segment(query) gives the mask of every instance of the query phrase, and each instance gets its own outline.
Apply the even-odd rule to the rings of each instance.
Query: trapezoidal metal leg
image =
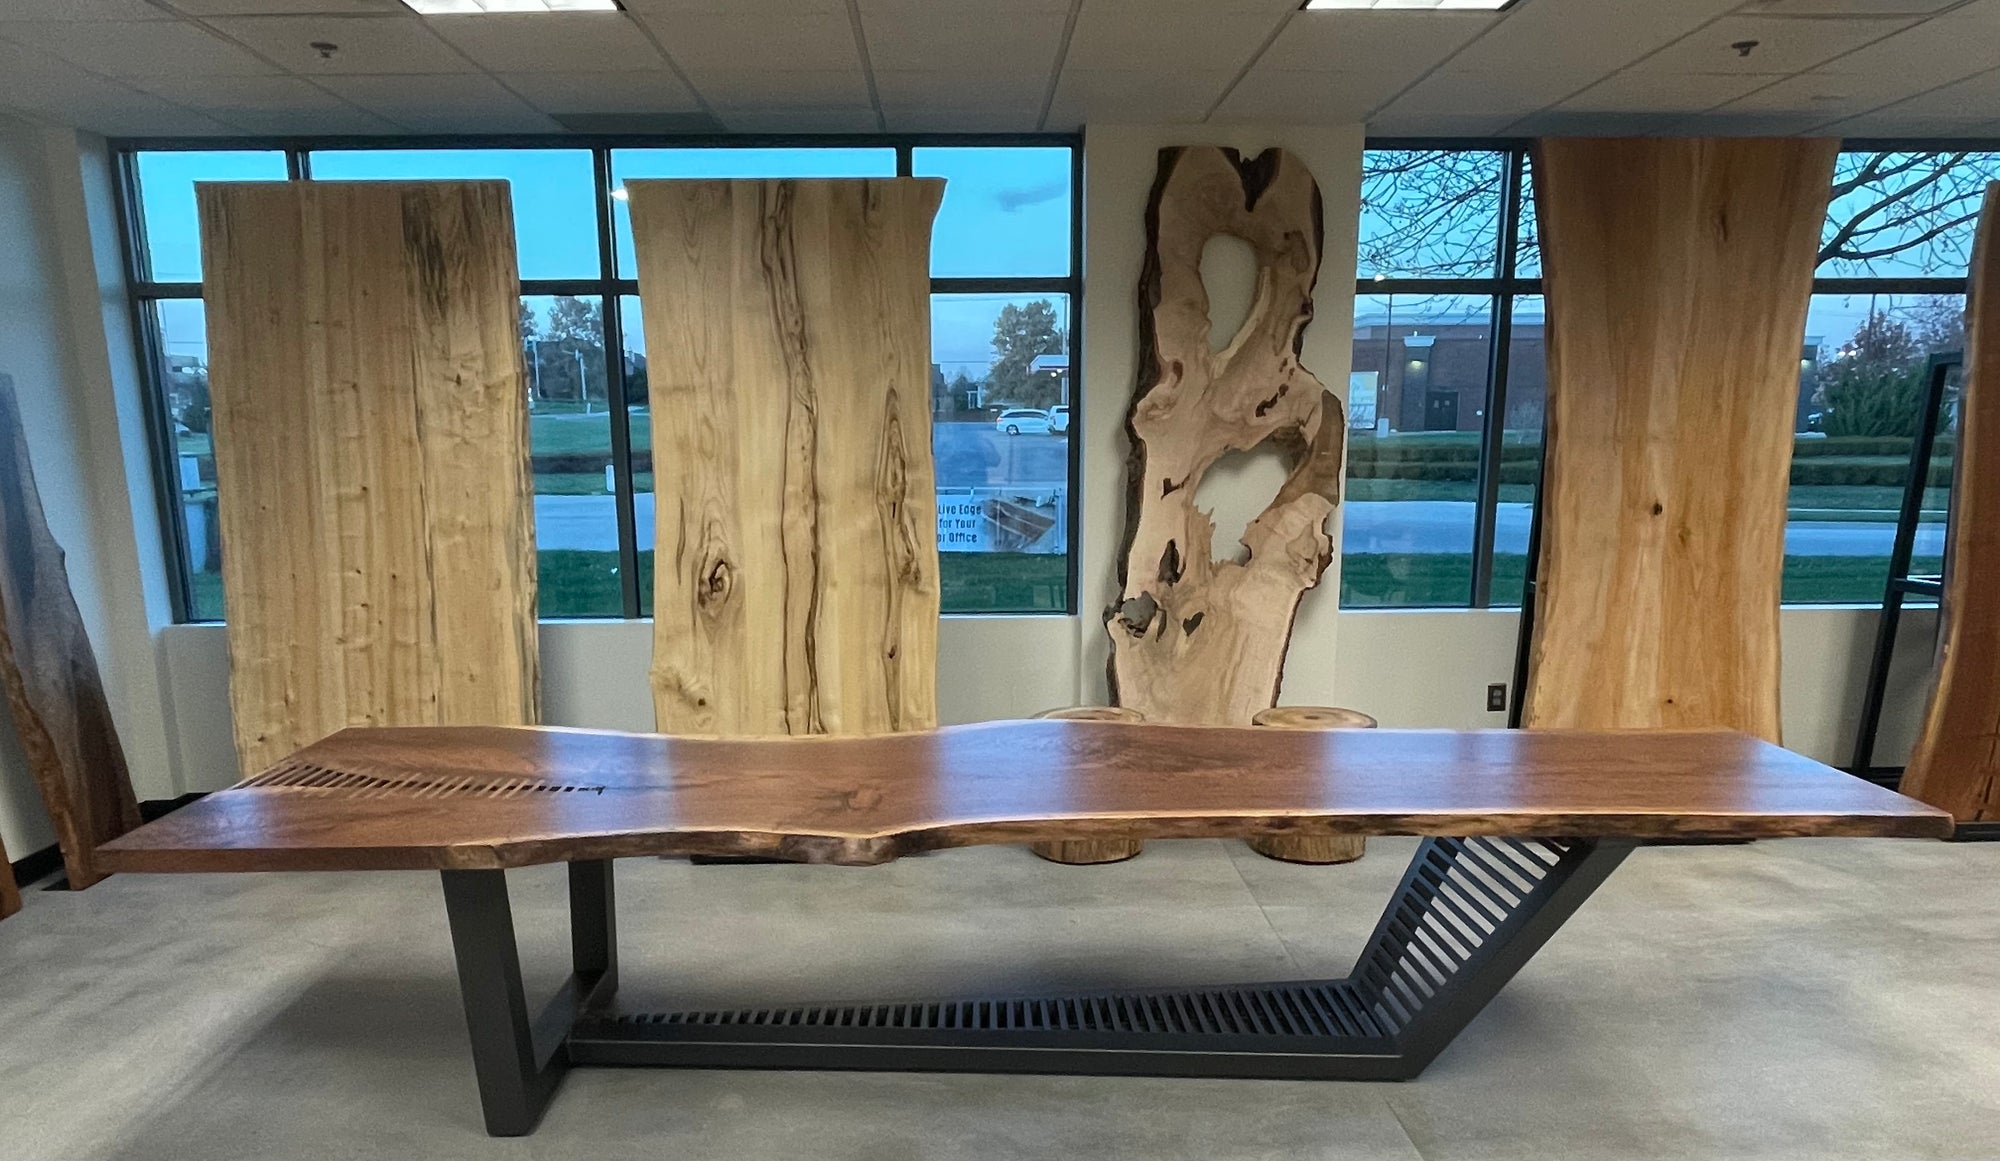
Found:
[[[570,1062],[565,1041],[579,1013],[604,1003],[616,988],[615,901],[610,860],[569,864],[573,973],[539,1014],[531,1014],[525,995],[505,874],[499,870],[441,871],[446,906],[485,1123],[491,1136],[519,1136],[533,1131]]]
[[[1432,839],[1423,843],[1358,963],[1347,979],[1069,995],[874,1004],[844,1004],[585,1016],[568,1042],[576,1064],[740,1068],[909,1070],[1318,1079],[1404,1079],[1419,1074],[1624,858],[1629,842],[1481,839]]]

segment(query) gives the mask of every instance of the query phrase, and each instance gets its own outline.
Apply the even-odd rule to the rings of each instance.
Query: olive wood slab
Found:
[[[1243,837],[1277,834],[1375,834],[1624,838],[1834,836],[1947,837],[1953,828],[1948,814],[1743,734],[1715,731],[1311,731],[1043,720],[998,722],[887,736],[713,739],[525,727],[346,728],[266,772],[99,848],[105,867],[123,871],[485,869],[645,855],[728,854],[864,866],[939,847],[1088,838]]]

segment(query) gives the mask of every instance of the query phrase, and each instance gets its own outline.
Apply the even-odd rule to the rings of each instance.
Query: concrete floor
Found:
[[[1639,850],[1419,1081],[1394,1084],[916,1075],[583,1070],[570,1076],[536,1136],[498,1142],[482,1135],[436,880],[428,874],[117,877],[85,893],[29,892],[27,911],[0,926],[0,1158],[195,1158],[866,1158],[1119,1158],[1998,1157],[2000,1146],[2000,845],[1821,840]],[[619,864],[625,996],[659,1005],[945,996],[1027,988],[1323,977],[1344,974],[1415,843],[1374,839],[1369,859],[1344,869],[1271,864],[1234,843],[1162,843],[1123,866],[1060,869],[1012,847],[953,851],[878,868],[702,867],[644,859]],[[517,873],[514,898],[532,987],[552,987],[566,950],[559,869]]]

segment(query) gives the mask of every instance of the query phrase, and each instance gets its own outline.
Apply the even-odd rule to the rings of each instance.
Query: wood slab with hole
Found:
[[[648,349],[657,512],[652,682],[658,726],[671,731],[733,735],[866,734],[928,728],[936,723],[935,679],[940,589],[931,427],[930,238],[945,184],[939,179],[634,181],[627,183]]]
[[[507,182],[198,183],[219,512],[236,743],[245,772],[263,769],[307,742],[348,724],[529,723],[537,720],[538,661],[534,524],[514,226]]]
[[[1648,138],[1540,141],[1534,169],[1548,315],[1547,453],[1537,597],[1522,721],[1530,727],[1644,728],[1693,726],[1737,729],[1774,741],[1779,739],[1779,606],[1800,352],[1838,141]]]
[[[1746,735],[1713,731],[1310,731],[1032,719],[872,737],[691,738],[544,728],[464,727],[354,728],[339,732],[239,786],[213,794],[100,848],[103,864],[117,871],[207,871],[492,868],[653,855],[749,855],[859,866],[949,846],[1108,838],[1247,837],[1290,834],[1596,837],[1948,836],[1950,815]]]
[[[1935,674],[1924,721],[1901,784],[1906,793],[1950,811],[1960,822],[2000,821],[2000,618],[2000,591],[1986,583],[2000,573],[2000,182],[1986,191],[1973,264],[1967,317],[1964,380],[1958,403],[1959,417]]]
[[[1320,192],[1306,165],[1275,148],[1248,160],[1232,149],[1205,146],[1163,149],[1146,219],[1148,245],[1140,289],[1140,367],[1127,425],[1130,441],[1125,533],[1119,557],[1121,600],[1106,612],[1112,701],[1141,710],[1148,721],[1240,725],[1276,702],[1298,604],[1331,564],[1333,545],[1324,525],[1338,502],[1345,436],[1343,406],[1299,361],[1304,331],[1311,318],[1325,230]],[[1215,560],[1213,517],[1195,502],[1204,476],[1224,455],[1268,447],[1282,456],[1290,473],[1267,507],[1249,523],[1230,559]],[[1210,303],[1201,270],[1205,244],[1222,234],[1247,241],[1258,263],[1257,292],[1244,324],[1222,350],[1211,350]]]
[[[92,854],[99,844],[139,826],[140,816],[127,765],[90,640],[70,586],[64,552],[48,525],[31,461],[29,443],[11,378],[0,374],[0,549],[0,674],[21,746],[56,834],[70,887],[81,890],[103,878]],[[18,891],[0,848],[0,917],[19,908]]]

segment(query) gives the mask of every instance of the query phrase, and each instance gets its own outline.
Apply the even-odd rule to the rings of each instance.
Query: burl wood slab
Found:
[[[1331,562],[1333,546],[1324,524],[1339,500],[1345,425],[1341,403],[1299,362],[1303,332],[1311,317],[1324,233],[1320,193],[1307,167],[1277,149],[1246,160],[1231,149],[1193,147],[1164,149],[1147,214],[1148,249],[1140,289],[1141,370],[1127,425],[1130,438],[1126,536],[1120,553],[1121,599],[1106,613],[1113,701],[1140,710],[1149,721],[1240,725],[1275,704],[1297,607]],[[1288,460],[1290,475],[1226,560],[1214,559],[1212,516],[1195,503],[1204,475],[1223,455],[1271,447]],[[1258,263],[1257,290],[1246,322],[1222,351],[1211,351],[1209,303],[1200,268],[1205,244],[1222,233],[1247,241]]]
[[[1715,731],[1302,731],[1045,720],[995,723],[874,737],[684,738],[536,728],[350,729],[314,745],[261,776],[203,799],[110,844],[100,853],[114,870],[189,871],[512,867],[561,861],[663,854],[753,854],[822,863],[870,864],[940,847],[1080,838],[1248,837],[1284,833],[1607,837],[1946,836],[1952,823],[1945,813],[1746,735]]]
[[[1540,143],[1535,171],[1548,316],[1547,458],[1537,607],[1523,715],[1529,727],[1732,727],[1774,741],[1779,738],[1779,604],[1799,358],[1836,140],[1551,139]]]
[[[537,721],[536,568],[526,402],[519,334],[519,284],[510,196],[505,182],[206,183],[199,186],[213,416],[236,741],[245,771],[261,770],[302,745],[350,724],[519,724]]]
[[[1986,192],[1974,259],[1967,317],[1964,382],[1960,394],[1954,482],[1941,605],[1942,624],[1935,678],[1922,728],[1901,784],[1907,793],[1947,810],[1963,822],[2000,820],[2000,591],[1993,579],[2000,574],[2000,182]]]
[[[27,760],[53,824],[71,887],[82,890],[104,876],[93,855],[95,847],[138,826],[140,818],[125,759],[90,642],[69,584],[64,553],[48,527],[30,458],[28,443],[11,378],[0,375],[0,572],[0,675]],[[0,850],[0,916],[18,910],[21,899]]]
[[[728,735],[881,733],[935,725],[936,637],[940,595],[930,417],[929,238],[944,187],[941,180],[634,181],[628,184],[648,351],[657,504],[652,684],[660,729]]]

